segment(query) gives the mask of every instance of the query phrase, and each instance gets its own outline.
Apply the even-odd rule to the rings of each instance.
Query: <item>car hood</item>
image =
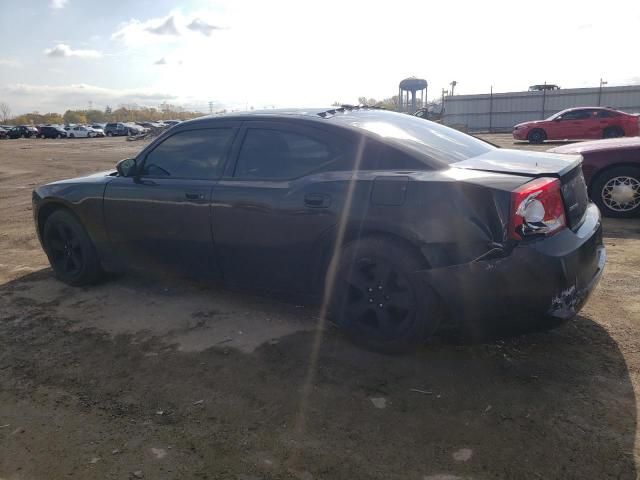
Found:
[[[454,163],[450,166],[460,168],[510,174],[532,176],[541,176],[545,175],[562,176],[581,164],[582,155],[566,155],[544,152],[536,152],[506,149],[496,149],[479,156],[473,157],[466,160]]]
[[[533,126],[542,124],[546,122],[545,120],[536,120],[534,121],[529,121],[520,123],[515,125],[513,128],[519,128],[527,126]]]
[[[118,172],[115,170],[108,170],[84,176],[61,180],[49,183],[48,185],[74,184],[83,183],[103,183],[107,178],[111,177]]]
[[[607,150],[630,149],[640,149],[640,137],[623,137],[621,138],[616,138],[574,143],[560,146],[549,149],[548,152],[570,154],[579,154],[597,151]]]

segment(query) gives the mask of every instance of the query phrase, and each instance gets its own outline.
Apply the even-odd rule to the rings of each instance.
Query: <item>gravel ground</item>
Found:
[[[33,185],[110,168],[143,145],[118,138],[83,140],[0,140],[0,479],[117,478],[184,479],[395,479],[438,480],[511,478],[516,479],[637,479],[636,415],[640,360],[640,220],[604,222],[608,264],[600,285],[578,318],[552,331],[476,345],[433,344],[407,356],[387,357],[354,347],[332,328],[317,332],[317,312],[312,308],[173,279],[122,276],[91,288],[69,288],[53,279],[34,233],[30,197]],[[507,148],[530,148],[503,134],[485,137]],[[317,358],[311,355],[316,337],[320,340]]]

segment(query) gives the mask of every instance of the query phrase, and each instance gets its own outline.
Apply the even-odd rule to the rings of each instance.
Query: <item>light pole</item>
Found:
[[[598,106],[601,106],[601,100],[603,87],[605,84],[606,86],[608,82],[603,80],[604,79],[600,78],[599,90],[598,95]]]

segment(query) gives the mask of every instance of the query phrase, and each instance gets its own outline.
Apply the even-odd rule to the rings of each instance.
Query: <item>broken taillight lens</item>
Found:
[[[511,214],[509,230],[509,237],[517,240],[536,235],[551,235],[566,226],[566,220],[564,206],[562,198],[560,181],[555,178],[538,178],[520,187],[512,192],[511,205]]]

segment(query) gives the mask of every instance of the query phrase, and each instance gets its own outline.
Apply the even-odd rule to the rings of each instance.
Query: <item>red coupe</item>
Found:
[[[573,108],[561,111],[544,120],[526,122],[516,125],[513,129],[513,137],[517,140],[527,140],[531,143],[541,143],[548,140],[583,139],[592,139],[611,138],[640,135],[640,116],[636,114],[630,114],[609,108],[593,107],[582,107],[580,108]]]
[[[632,217],[640,214],[640,137],[583,142],[560,146],[548,151],[555,153],[579,154],[583,156],[582,169],[591,199],[597,204],[604,215],[612,217]]]

